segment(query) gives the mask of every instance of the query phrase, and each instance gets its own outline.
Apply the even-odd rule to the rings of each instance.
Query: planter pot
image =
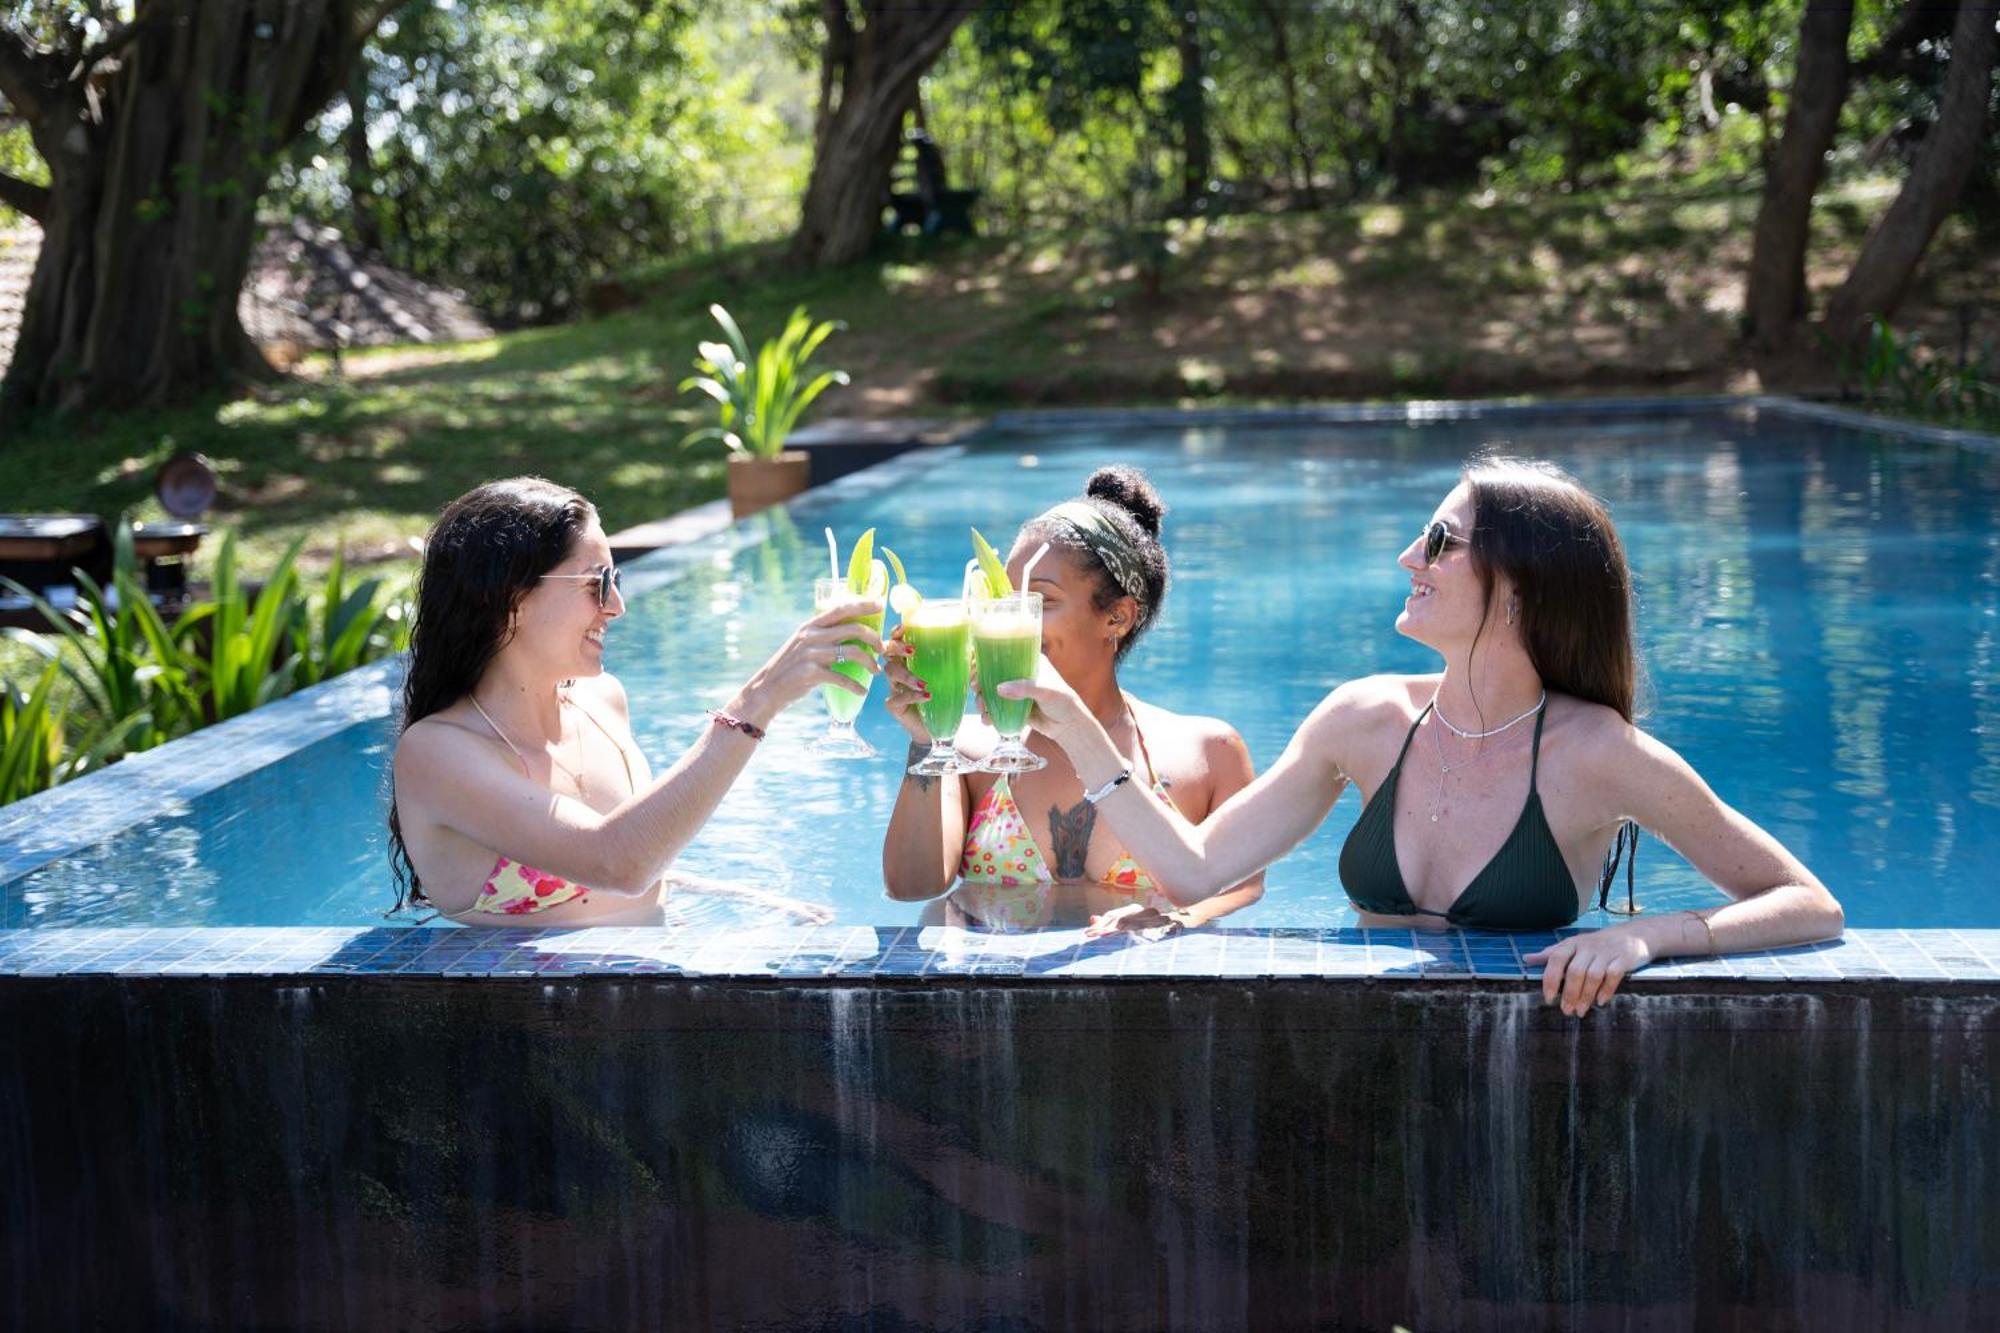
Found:
[[[757,458],[740,455],[731,455],[728,468],[728,492],[733,516],[739,518],[781,502],[804,491],[809,486],[810,456],[802,451],[787,450],[772,458]]]

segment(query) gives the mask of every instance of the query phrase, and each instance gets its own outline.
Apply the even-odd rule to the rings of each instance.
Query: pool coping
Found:
[[[1364,928],[1206,928],[1156,942],[1128,934],[1090,940],[1081,929],[1002,932],[963,928],[829,924],[779,927],[414,928],[408,927],[68,927],[0,931],[0,977],[322,977],[338,975],[519,978],[644,976],[847,985],[941,979],[1000,981],[1260,980],[1534,982],[1542,971],[1523,957],[1581,929],[1516,934]],[[2000,992],[2000,930],[1849,929],[1839,940],[1783,949],[1662,960],[1634,973],[1626,985],[1696,981],[1792,986],[1802,983],[1918,982]]]
[[[100,842],[146,820],[175,813],[188,802],[354,725],[390,715],[402,679],[401,656],[368,665],[0,810],[0,887],[64,855]],[[1776,394],[1561,400],[1489,399],[1251,408],[1031,410],[995,414],[978,437],[1034,435],[1101,427],[1345,425],[1634,415],[1666,410],[1767,412],[1945,445],[2000,452],[2000,437],[1908,423]],[[704,562],[764,543],[774,526],[829,505],[887,490],[965,452],[967,444],[953,444],[907,453],[812,488],[775,510],[732,521],[723,505],[689,511],[676,543],[624,565],[626,589],[635,595],[676,581]],[[1849,944],[1810,947],[1824,967],[1829,948],[1845,960],[1820,977],[2000,981],[2000,931],[1850,931]],[[1740,963],[1731,971],[1684,972],[1679,969],[1716,966],[1719,960],[1684,960],[1648,969],[1642,976],[1691,975],[1784,979],[1807,953],[1750,955],[1768,974]],[[10,974],[7,958],[51,959],[43,950],[20,951],[14,936],[78,936],[55,956],[76,956],[107,931],[89,926],[0,930],[0,975]],[[285,949],[311,953],[324,928],[128,927],[146,936],[297,936]],[[1510,970],[1457,970],[1435,958],[1424,975],[1477,975],[1519,980],[1531,975],[1515,951]],[[1184,937],[1183,941],[1245,937],[1281,941],[1300,933],[1286,928],[1229,931],[1213,928]],[[1149,962],[1107,973],[1101,967],[1065,975],[1253,975],[1235,972],[1151,972]],[[200,969],[217,961],[195,942],[163,963]],[[407,932],[400,926],[340,930],[335,958],[372,931]],[[518,950],[547,933],[499,928]],[[1005,975],[1008,954],[1001,948],[978,966]],[[960,944],[946,952],[988,958],[990,947]],[[1334,976],[1370,975],[1343,957]],[[1163,945],[1118,944],[1116,955],[1139,946],[1149,961]],[[918,928],[854,926],[811,930],[913,931]],[[1078,933],[1072,966],[1100,955],[1084,949]],[[701,933],[650,928],[656,933],[699,941]],[[708,976],[679,964],[648,969]],[[923,968],[886,975],[941,975]],[[1968,963],[1956,972],[1940,959]],[[1966,939],[1993,936],[1974,948]]]

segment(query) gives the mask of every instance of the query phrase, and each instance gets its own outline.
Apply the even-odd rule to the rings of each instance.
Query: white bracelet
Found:
[[[1131,764],[1127,762],[1119,773],[1094,790],[1084,792],[1084,800],[1092,805],[1098,803],[1131,779],[1133,772]]]

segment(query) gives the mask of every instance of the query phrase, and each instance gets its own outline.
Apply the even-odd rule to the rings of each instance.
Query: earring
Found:
[[[1507,609],[1506,622],[1509,626],[1513,626],[1516,621],[1517,603],[1511,600],[1509,601]]]

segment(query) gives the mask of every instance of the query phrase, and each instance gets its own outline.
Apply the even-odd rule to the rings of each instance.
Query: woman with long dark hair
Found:
[[[1109,829],[1187,903],[1265,867],[1313,833],[1351,781],[1366,803],[1340,854],[1339,877],[1366,925],[1544,930],[1573,923],[1593,886],[1604,903],[1618,860],[1641,826],[1654,830],[1732,900],[1712,908],[1631,920],[1568,938],[1523,960],[1544,963],[1543,995],[1572,1015],[1607,1002],[1628,973],[1657,957],[1768,948],[1830,938],[1843,929],[1842,909],[1825,887],[1772,836],[1723,802],[1678,754],[1633,724],[1637,674],[1629,577],[1623,548],[1603,503],[1549,464],[1496,459],[1474,462],[1401,557],[1411,588],[1395,627],[1445,659],[1440,673],[1362,678],[1340,686],[1308,716],[1277,763],[1198,827],[1146,795],[1101,725],[1053,670],[1000,691],[1035,701],[1034,725],[1067,752]]]
[[[419,585],[389,814],[390,848],[400,907],[420,901],[464,923],[553,925],[638,924],[662,919],[662,873],[715,809],[778,712],[821,685],[864,692],[831,664],[854,659],[876,672],[881,639],[865,625],[842,622],[856,607],[835,608],[807,620],[731,699],[677,764],[655,779],[632,738],[625,692],[603,668],[604,634],[625,609],[608,541],[588,500],[552,482],[528,476],[484,484],[448,505],[428,537]]]
[[[1062,752],[1045,740],[1029,740],[1048,767],[1009,777],[975,771],[945,778],[906,775],[884,839],[884,881],[892,899],[928,900],[952,890],[929,919],[1007,929],[1095,922],[1095,928],[1172,933],[1253,904],[1263,893],[1261,870],[1184,908],[1158,883],[1149,864],[1097,829],[1094,799]],[[1006,564],[1018,587],[1031,556],[1046,543],[1050,551],[1034,566],[1031,591],[1041,594],[1043,655],[1086,705],[1105,736],[1158,798],[1187,819],[1200,821],[1252,780],[1252,760],[1238,732],[1218,719],[1177,714],[1123,690],[1117,668],[1158,615],[1169,583],[1169,560],[1160,535],[1166,506],[1149,480],[1133,467],[1102,467],[1088,479],[1083,495],[1056,506],[1021,527]],[[888,711],[912,734],[912,763],[928,748],[917,705],[927,686],[909,670],[910,650],[899,629],[887,652]],[[991,728],[968,723],[957,738],[960,750],[973,758],[986,754],[998,740]]]

